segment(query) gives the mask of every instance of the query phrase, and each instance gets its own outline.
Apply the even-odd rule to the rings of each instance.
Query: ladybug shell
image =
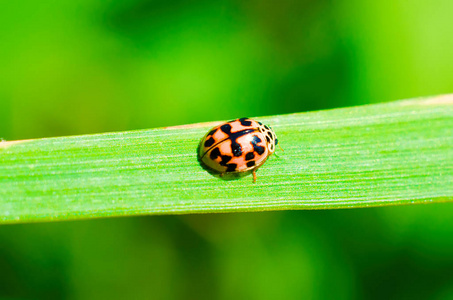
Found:
[[[247,118],[242,118],[219,125],[210,130],[200,142],[199,153],[199,157],[204,164],[211,169],[220,173],[224,173],[245,172],[259,167],[265,162],[270,153],[267,146],[266,137],[261,123]]]

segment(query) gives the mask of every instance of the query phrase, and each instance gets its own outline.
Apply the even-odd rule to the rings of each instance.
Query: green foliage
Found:
[[[452,92],[453,47],[452,0],[377,1],[345,0],[195,1],[129,0],[35,1],[3,1],[0,11],[0,139],[17,140],[152,128],[234,118],[238,116],[267,116],[368,104]],[[0,298],[13,299],[239,299],[453,299],[453,219],[451,202],[426,205],[408,205],[361,209],[300,210],[257,213],[197,214],[95,219],[72,222],[46,222],[0,226]],[[436,144],[426,144],[422,158],[408,157],[429,168],[419,176],[404,177],[410,164],[395,170],[397,161],[368,161],[370,172],[365,175],[356,170],[356,187],[350,195],[377,189],[369,183],[381,185],[381,193],[410,195],[419,192],[433,192],[451,171],[447,162],[435,153]],[[272,157],[258,173],[258,184],[252,185],[250,176],[229,183],[210,176],[195,164],[190,178],[196,177],[221,189],[224,185],[261,190],[275,172],[294,173],[292,161],[303,162],[301,172],[309,184],[302,183],[298,193],[315,190],[320,195],[328,177],[345,187],[343,179],[352,178],[353,172],[342,175],[336,171],[348,169],[341,165],[333,172],[313,157],[315,151],[307,141],[303,149],[311,156],[301,159],[287,139],[278,157]],[[1,214],[13,209],[41,212],[87,204],[86,199],[48,205],[43,196],[29,202],[7,202],[0,196]],[[33,177],[17,177],[8,186],[39,192],[39,173]],[[386,133],[407,147],[415,147],[416,133],[408,131],[411,137],[404,138],[394,117],[386,126],[392,126],[398,134]],[[67,179],[90,177],[84,173],[52,175],[61,191]],[[392,190],[383,190],[394,181],[416,184],[422,182],[426,190],[394,185]],[[341,136],[328,142],[315,139],[317,131],[307,129],[303,134],[315,140],[314,145],[334,144]],[[132,169],[118,169],[126,163],[119,160],[117,174],[135,175]],[[105,156],[138,158],[118,151]],[[443,166],[439,172],[430,167],[437,158]],[[97,182],[80,182],[82,187],[96,186]],[[31,151],[26,144],[21,150],[10,147],[8,151]],[[346,157],[351,169],[359,162]],[[95,204],[102,211],[109,200]],[[360,138],[356,146],[346,143],[345,147],[360,149]],[[322,157],[322,161],[335,162],[338,158]],[[87,162],[89,149],[80,149]],[[59,156],[62,166],[72,161]],[[146,194],[152,194],[148,185],[142,185]],[[116,176],[117,183],[124,183],[127,179]],[[361,151],[357,156],[361,161],[367,154]],[[6,222],[22,222],[15,219],[10,215]],[[143,169],[143,173],[155,175],[155,171]],[[376,175],[383,181],[365,179]],[[447,196],[450,182],[442,188]],[[431,126],[420,119],[418,126]],[[144,167],[154,160],[144,158]],[[17,198],[25,199],[26,195],[19,191]],[[102,168],[95,164],[98,174],[103,174]],[[201,136],[194,134],[194,145]],[[37,148],[35,159],[43,153]],[[426,185],[431,177],[434,187]],[[381,152],[378,157],[392,154]]]
[[[109,216],[153,214],[173,214],[301,209],[320,209],[453,201],[453,171],[450,164],[453,159],[453,96],[442,96],[425,99],[316,112],[258,118],[274,127],[284,151],[270,158],[258,173],[258,182],[254,185],[250,177],[233,180],[223,180],[212,176],[199,166],[196,151],[199,140],[213,124],[200,124],[178,127],[118,133],[45,139],[4,143],[0,155],[0,219],[4,222],[48,221]]]

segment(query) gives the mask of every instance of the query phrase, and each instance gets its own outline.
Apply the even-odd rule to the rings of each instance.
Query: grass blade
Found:
[[[254,185],[250,176],[228,181],[213,177],[199,166],[196,156],[196,149],[200,139],[213,124],[202,124],[128,132],[54,138],[0,143],[0,223],[62,220],[125,215],[231,212],[300,209],[330,209],[449,201],[453,201],[453,95],[428,98],[315,112],[256,118],[273,127],[285,152],[277,151],[258,172],[258,182]]]

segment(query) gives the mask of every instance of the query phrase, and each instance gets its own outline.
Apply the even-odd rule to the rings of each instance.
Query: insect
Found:
[[[200,143],[198,152],[199,158],[204,165],[223,176],[231,174],[238,175],[253,172],[253,182],[256,182],[256,170],[263,165],[269,156],[274,153],[278,140],[272,128],[257,121],[247,118],[242,118],[233,120],[212,128],[203,138]]]

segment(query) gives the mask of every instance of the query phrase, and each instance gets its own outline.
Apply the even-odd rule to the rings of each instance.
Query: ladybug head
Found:
[[[271,127],[266,125],[261,125],[260,131],[263,133],[266,139],[267,145],[268,151],[269,149],[270,154],[274,153],[277,143],[278,145],[278,140],[275,133]]]

